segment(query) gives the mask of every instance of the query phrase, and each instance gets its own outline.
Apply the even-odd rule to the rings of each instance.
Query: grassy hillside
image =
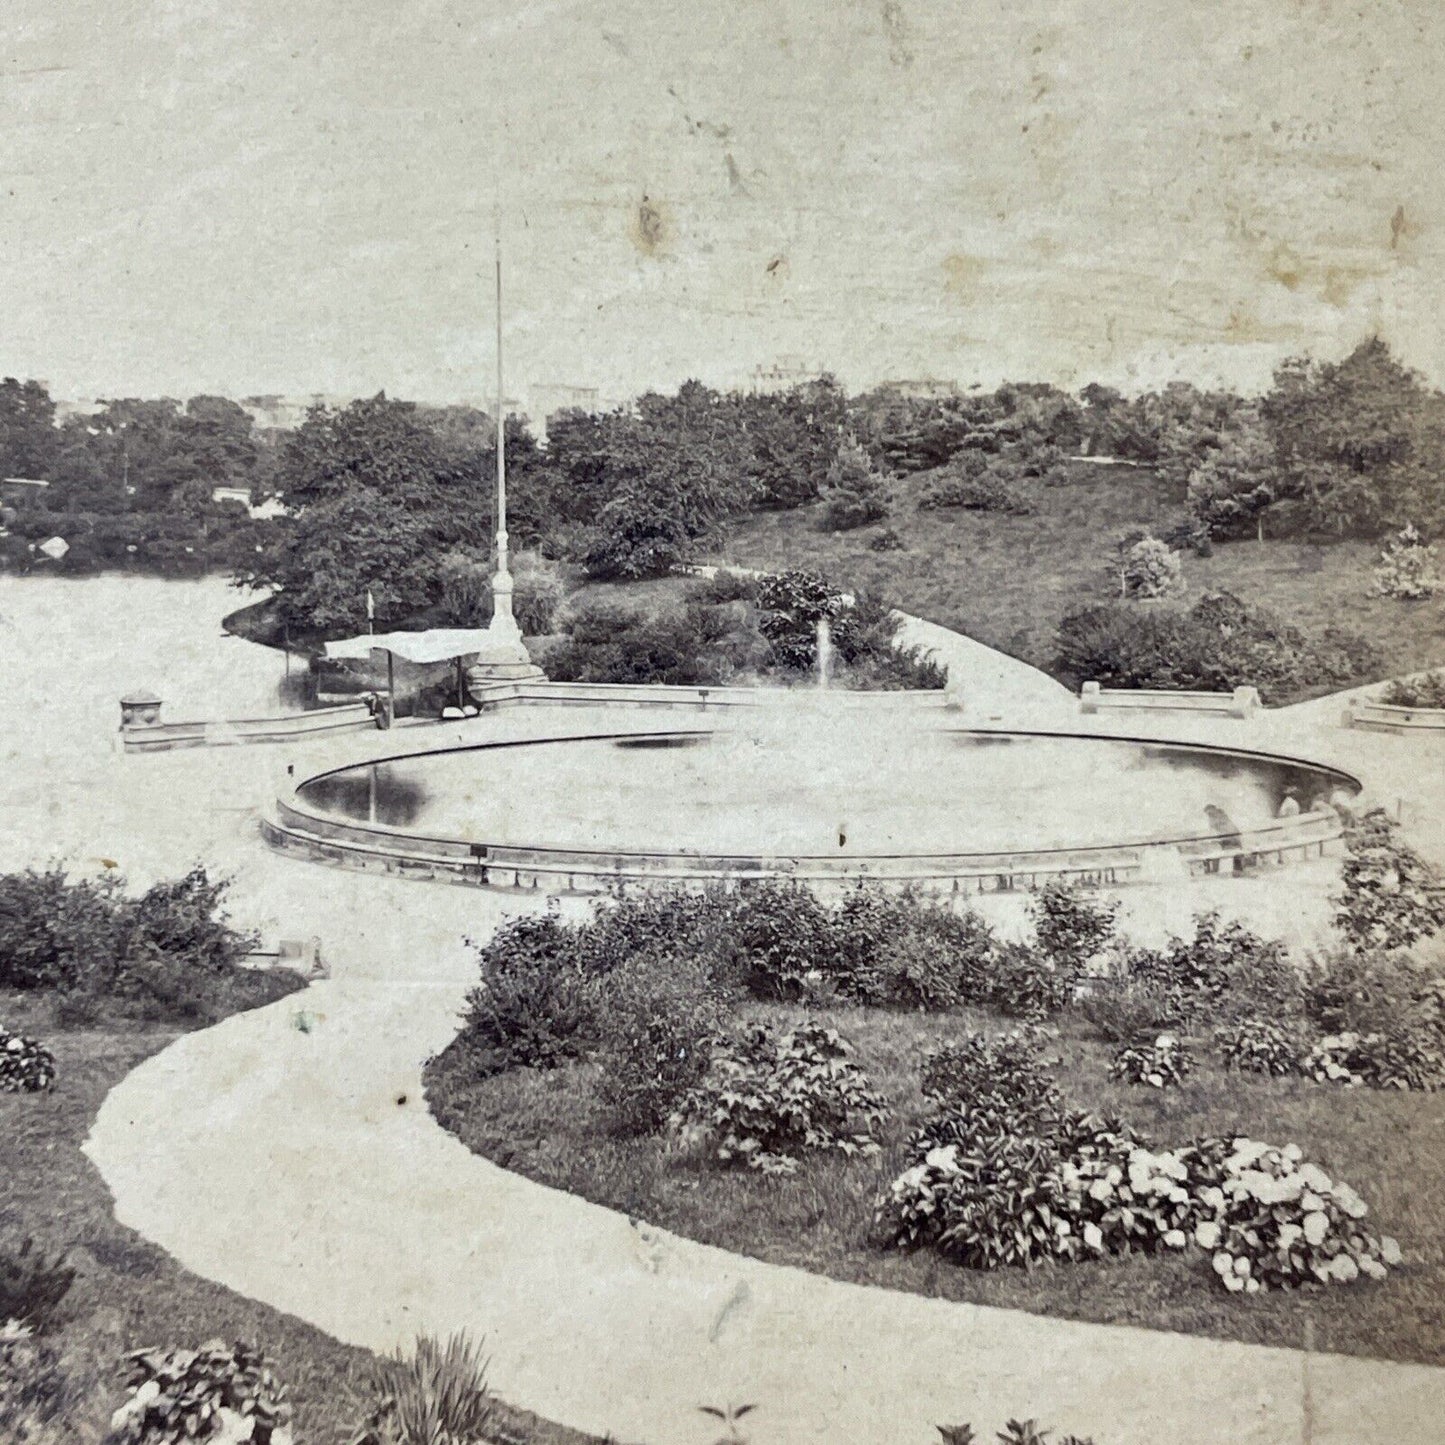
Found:
[[[1057,621],[1067,610],[1109,595],[1104,565],[1117,534],[1134,526],[1162,530],[1183,515],[1182,496],[1146,469],[1078,463],[1069,466],[1067,484],[1040,488],[1035,515],[1017,516],[956,510],[918,511],[915,499],[932,472],[899,480],[889,522],[903,543],[900,550],[875,552],[868,546],[878,527],[837,534],[818,530],[821,506],[749,516],[733,527],[722,549],[728,562],[762,568],[813,567],[851,586],[877,586],[904,609],[944,624],[1038,666],[1049,666]],[[1184,557],[1190,599],[1205,591],[1226,589],[1311,631],[1331,623],[1357,630],[1380,648],[1383,676],[1445,663],[1445,594],[1421,603],[1406,604],[1368,596],[1377,545],[1247,541],[1219,545],[1211,558]]]

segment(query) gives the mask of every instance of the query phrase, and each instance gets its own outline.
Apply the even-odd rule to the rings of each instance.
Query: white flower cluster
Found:
[[[1012,1187],[1000,1190],[995,1163],[958,1144],[939,1145],[894,1179],[879,1212],[892,1221],[892,1241],[905,1247],[931,1243],[964,1262],[987,1267],[1046,1258],[1073,1259],[1198,1248],[1212,1255],[1214,1272],[1228,1291],[1249,1294],[1308,1283],[1348,1283],[1363,1276],[1379,1281],[1402,1257],[1395,1240],[1377,1235],[1363,1222],[1368,1208],[1353,1187],[1333,1180],[1294,1144],[1279,1148],[1250,1138],[1206,1139],[1178,1149],[1156,1151],[1120,1138],[1114,1148],[1103,1134],[1067,1156],[1043,1159],[1024,1208]],[[1022,1238],[1026,1244],[1002,1249],[988,1240]]]
[[[1194,1067],[1194,1058],[1188,1047],[1172,1034],[1160,1034],[1150,1046],[1132,1046],[1122,1049],[1111,1063],[1110,1070],[1111,1077],[1132,1083],[1161,1088],[1179,1083]]]
[[[1194,1239],[1201,1248],[1213,1251],[1213,1268],[1227,1289],[1254,1293],[1272,1287],[1288,1287],[1314,1279],[1324,1283],[1349,1283],[1364,1275],[1377,1281],[1402,1260],[1398,1243],[1389,1236],[1377,1236],[1362,1222],[1369,1208],[1349,1184],[1332,1180],[1319,1166],[1303,1160],[1298,1146],[1277,1147],[1240,1137],[1223,1163],[1225,1177],[1220,1185],[1201,1194],[1200,1202],[1212,1211],[1195,1224]]]
[[[53,1089],[56,1076],[55,1060],[51,1051],[37,1041],[0,1029],[0,1092],[39,1092]]]

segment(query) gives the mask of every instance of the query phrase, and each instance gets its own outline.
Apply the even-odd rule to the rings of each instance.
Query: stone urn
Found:
[[[144,690],[139,690],[128,694],[120,700],[122,730],[159,725],[161,720],[162,699],[154,693]]]

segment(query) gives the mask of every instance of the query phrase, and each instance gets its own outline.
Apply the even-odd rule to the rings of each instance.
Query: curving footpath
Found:
[[[424,1060],[448,1042],[473,971],[458,937],[481,934],[521,906],[499,897],[297,865],[264,851],[245,812],[221,828],[215,816],[258,782],[235,754],[209,764],[210,818],[189,837],[171,837],[169,853],[227,833],[241,898],[294,933],[319,933],[337,977],[276,1005],[183,1038],[137,1069],[105,1101],[85,1148],[113,1190],[118,1217],[199,1273],[302,1317],[344,1340],[379,1349],[463,1327],[487,1336],[496,1387],[518,1405],[582,1429],[662,1445],[714,1439],[697,1406],[753,1403],[752,1436],[766,1445],[905,1445],[935,1438],[935,1423],[970,1419],[990,1431],[1024,1414],[1110,1445],[1267,1445],[1308,1439],[1314,1445],[1402,1445],[1439,1440],[1445,1412],[1445,1370],[1045,1318],[840,1283],[691,1243],[521,1178],[472,1155],[431,1120],[420,1087]],[[198,767],[181,753],[125,764],[132,799]],[[1006,671],[1030,708],[1049,692],[1009,663]],[[1270,728],[1283,735],[1319,725],[1281,716]]]

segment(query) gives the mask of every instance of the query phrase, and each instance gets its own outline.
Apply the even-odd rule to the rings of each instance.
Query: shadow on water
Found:
[[[375,769],[374,791],[370,768],[351,769],[306,783],[299,792],[304,800],[326,811],[362,822],[372,821],[386,826],[409,827],[419,820],[431,798],[430,790],[414,777],[400,774],[390,765],[378,765]]]

